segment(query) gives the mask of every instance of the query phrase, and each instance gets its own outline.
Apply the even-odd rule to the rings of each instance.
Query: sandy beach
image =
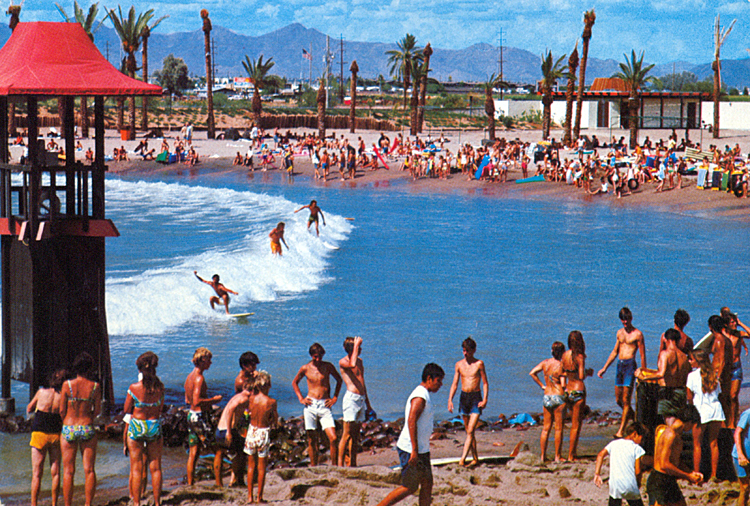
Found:
[[[478,432],[479,454],[485,456],[507,457],[519,442],[525,449],[514,459],[504,459],[469,469],[452,464],[435,468],[434,505],[466,504],[561,505],[570,503],[603,504],[607,497],[607,488],[598,489],[593,482],[595,456],[611,438],[619,421],[604,414],[602,419],[592,418],[584,425],[579,450],[582,460],[572,463],[541,463],[539,459],[539,426]],[[384,191],[435,192],[495,198],[527,199],[533,201],[563,200],[586,206],[596,205],[649,208],[661,213],[686,214],[703,219],[720,218],[747,220],[750,216],[750,201],[723,192],[696,190],[694,178],[687,178],[687,187],[655,194],[655,185],[647,184],[632,195],[618,200],[613,195],[591,196],[564,184],[547,182],[515,184],[521,173],[510,171],[508,183],[491,183],[468,179],[460,174],[454,174],[447,180],[423,178],[413,182],[408,172],[401,171],[402,160],[392,160],[390,170],[358,171],[355,180],[340,181],[332,172],[327,181],[314,180],[312,165],[307,157],[295,157],[295,183],[315,187],[378,188]],[[380,501],[398,482],[398,473],[389,468],[398,462],[393,449],[377,449],[360,455],[358,469],[343,469],[324,465],[316,468],[280,469],[269,473],[266,485],[266,499],[276,504],[323,504],[372,505]],[[246,173],[249,187],[255,181],[280,181],[286,177],[279,169],[263,172],[256,166],[254,171],[231,165],[236,152],[245,153],[250,145],[247,141],[207,140],[204,132],[197,132],[192,142],[202,161],[194,168],[183,164],[165,165],[152,161],[107,162],[110,174],[131,176],[163,174],[207,177]],[[247,489],[215,489],[209,480],[190,488],[173,475],[165,480],[164,504],[195,505],[245,504]],[[729,504],[737,497],[738,485],[729,483],[694,486],[680,482],[689,504]],[[465,435],[460,429],[432,442],[432,458],[459,457]],[[482,144],[483,131],[435,131],[429,132],[436,139],[443,133],[449,140],[447,147],[454,152],[460,143]],[[125,505],[129,503],[125,488],[97,491],[96,504]],[[721,146],[739,143],[744,153],[750,152],[750,132],[728,130],[717,143]],[[356,132],[334,130],[328,134],[347,137],[353,144],[360,136],[369,147],[378,140],[380,132]],[[107,131],[106,153],[122,145],[131,153],[139,141],[121,141],[116,131]],[[497,132],[497,137],[534,142],[540,139],[540,131],[520,131]],[[640,138],[666,139],[669,130],[641,131]],[[83,151],[76,153],[80,158],[94,140],[82,139]],[[628,132],[616,129],[610,135],[627,137]],[[171,145],[180,132],[172,130],[168,135]],[[158,149],[160,139],[150,139],[149,146]],[[21,150],[14,146],[11,154],[17,160]],[[742,391],[742,405],[748,406],[747,393]],[[296,129],[296,134],[313,133],[308,129]],[[574,157],[572,152],[561,152],[561,158]],[[559,139],[563,132],[554,129],[552,136]],[[562,453],[567,454],[567,429]],[[77,494],[75,504],[82,504],[82,494]],[[705,132],[703,145],[712,143]],[[607,138],[611,133],[602,131],[600,138]],[[417,499],[409,499],[404,504],[413,504]],[[645,499],[645,479],[642,494]]]

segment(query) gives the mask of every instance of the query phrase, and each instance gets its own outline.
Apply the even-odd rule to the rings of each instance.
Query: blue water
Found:
[[[705,334],[707,318],[725,304],[743,316],[748,314],[748,224],[742,221],[673,214],[659,210],[622,208],[605,198],[595,202],[520,200],[464,194],[411,193],[408,186],[316,184],[300,177],[292,186],[272,177],[250,181],[243,175],[200,175],[190,178],[170,176],[107,179],[107,214],[119,228],[122,237],[107,240],[107,308],[116,395],[120,401],[137,372],[133,363],[139,354],[150,349],[160,356],[159,372],[173,402],[179,402],[194,348],[207,345],[215,357],[206,377],[210,392],[230,395],[240,353],[253,350],[273,377],[272,395],[278,398],[282,417],[302,414],[290,384],[299,367],[309,359],[307,348],[317,340],[327,349],[326,359],[335,362],[343,356],[342,341],[347,335],[363,336],[367,385],[374,408],[383,419],[401,417],[405,400],[427,362],[437,362],[447,371],[446,386],[437,396],[438,418],[447,418],[447,392],[464,337],[471,336],[478,342],[477,356],[486,362],[491,394],[485,417],[542,409],[539,389],[526,374],[548,355],[552,341],[565,341],[570,330],[581,330],[587,343],[588,366],[599,370],[613,347],[620,307],[629,305],[646,339],[649,365],[655,366],[659,335],[672,324],[674,310],[684,307],[693,319],[685,331],[696,339]],[[227,286],[240,293],[231,303],[232,312],[255,312],[247,321],[233,321],[207,306],[211,289],[193,278],[193,269],[206,278],[217,272]],[[589,404],[594,408],[614,409],[613,370],[603,379],[588,379]],[[315,197],[327,217],[319,239],[305,229],[308,212],[292,212]],[[286,221],[288,247],[282,258],[271,257],[267,234],[280,221]],[[27,385],[16,384],[13,389],[19,405],[27,399]]]

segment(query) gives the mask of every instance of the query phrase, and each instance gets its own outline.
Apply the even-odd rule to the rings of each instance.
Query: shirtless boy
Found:
[[[248,487],[248,502],[254,502],[252,489],[254,475],[257,467],[258,503],[264,503],[263,494],[266,470],[266,464],[270,446],[270,430],[276,426],[278,421],[277,406],[277,401],[269,397],[268,393],[271,386],[271,376],[265,371],[260,371],[255,381],[254,390],[254,396],[250,403],[251,422],[245,442],[245,453],[249,456],[248,463],[247,483]]]
[[[453,413],[453,398],[458,388],[459,378],[461,382],[461,391],[459,405],[459,412],[463,419],[466,432],[466,439],[462,455],[459,464],[463,466],[470,451],[473,459],[472,466],[478,465],[478,454],[475,436],[475,432],[482,410],[486,407],[488,399],[488,383],[484,361],[477,359],[474,355],[476,351],[476,342],[469,336],[462,344],[464,358],[455,364],[455,372],[448,399],[448,411]],[[483,388],[480,394],[480,384]]]
[[[318,437],[317,428],[319,423],[329,439],[332,466],[337,464],[337,440],[334,420],[331,409],[337,401],[341,386],[342,378],[331,363],[323,361],[325,350],[319,343],[314,343],[309,349],[309,353],[312,359],[300,368],[292,383],[293,388],[299,400],[305,407],[303,412],[308,439],[308,451],[311,466],[316,466],[318,462]],[[299,385],[302,378],[306,378],[308,390],[307,396],[303,397]],[[330,379],[331,375],[336,381],[334,397],[330,397]]]
[[[618,314],[623,326],[617,333],[615,345],[603,368],[598,373],[598,377],[602,378],[613,361],[618,357],[617,370],[615,382],[615,394],[617,403],[623,410],[621,425],[614,437],[622,437],[624,429],[632,415],[631,400],[634,383],[634,376],[637,365],[635,358],[636,350],[640,353],[642,368],[647,368],[644,338],[642,332],[632,325],[632,314],[628,307],[623,307]]]
[[[296,213],[304,209],[309,209],[310,215],[308,219],[307,226],[308,231],[312,223],[315,223],[316,229],[316,235],[319,236],[319,228],[318,224],[319,220],[319,217],[322,217],[324,227],[326,224],[324,215],[322,211],[318,206],[316,200],[312,200],[309,205],[303,206],[295,211]]]
[[[680,338],[676,346],[684,353],[688,355],[692,352],[694,345],[693,340],[685,334],[684,329],[687,324],[690,320],[690,317],[687,311],[683,309],[678,309],[674,315],[674,329],[680,333]],[[667,342],[663,333],[660,342],[660,353],[667,348]]]
[[[243,386],[246,381],[253,380],[257,377],[257,373],[256,368],[259,363],[259,359],[256,354],[250,351],[247,351],[242,354],[239,359],[240,371],[237,376],[234,383],[235,393],[239,393],[243,390]]]
[[[730,412],[726,413],[727,425],[728,428],[735,428],[739,419],[739,402],[738,398],[743,377],[742,362],[741,363],[742,348],[744,348],[747,356],[748,349],[744,339],[750,335],[750,328],[740,321],[737,315],[731,312],[728,307],[723,307],[720,312],[727,322],[728,329],[727,335],[732,347],[731,383],[729,395]],[[745,331],[739,331],[738,326],[743,328]]]
[[[207,385],[203,376],[204,372],[210,368],[212,361],[212,354],[207,348],[201,347],[195,351],[192,361],[195,369],[187,376],[184,386],[185,392],[185,401],[189,406],[188,421],[189,437],[188,435],[189,455],[187,466],[187,473],[188,485],[192,485],[194,481],[194,476],[197,458],[201,449],[207,449],[213,444],[214,436],[214,429],[210,417],[211,404],[221,401],[222,396],[207,397]]]
[[[658,414],[662,416],[668,425],[672,425],[675,419],[679,417],[686,418],[684,412],[687,408],[687,392],[686,387],[688,374],[692,371],[687,355],[680,350],[678,346],[681,336],[678,330],[672,328],[665,331],[664,335],[667,345],[666,349],[659,353],[657,370],[639,368],[635,375],[639,380],[648,381],[657,381],[659,386]],[[700,420],[689,420],[693,422]]]
[[[215,309],[215,304],[224,305],[227,314],[229,314],[228,306],[230,299],[228,294],[231,293],[238,296],[238,293],[226,287],[218,281],[221,279],[217,273],[212,276],[212,281],[205,280],[198,275],[196,270],[194,274],[198,280],[209,285],[214,289],[216,296],[211,296],[210,301],[211,309]]]
[[[250,382],[254,383],[258,373],[256,370],[259,360],[256,354],[250,351],[242,353],[239,359],[240,371],[235,380],[234,387],[237,394],[243,391],[245,383]],[[232,478],[229,486],[243,486],[246,460],[245,455],[241,450],[236,452],[232,463]],[[233,437],[238,437],[244,442],[249,424],[249,411],[245,410],[243,413],[239,414],[233,429]]]
[[[356,460],[358,449],[361,423],[365,420],[366,412],[372,410],[366,388],[364,377],[364,369],[363,362],[360,356],[362,349],[362,337],[346,337],[343,346],[347,354],[339,362],[341,375],[347,388],[342,401],[343,415],[343,431],[338,450],[338,465],[343,467],[347,446],[349,450],[349,467],[356,467]]]
[[[278,254],[280,257],[282,254],[281,241],[286,246],[288,251],[289,248],[284,238],[284,230],[285,226],[284,222],[279,222],[276,228],[273,229],[269,234],[271,241],[271,248],[272,254]]]
[[[685,506],[686,502],[677,482],[677,478],[685,479],[695,484],[703,481],[703,475],[698,472],[686,471],[680,468],[680,456],[683,447],[682,434],[686,431],[691,429],[693,423],[686,423],[677,418],[671,426],[659,425],[656,429],[654,457],[654,468],[648,478],[646,488],[650,503],[656,506]]]
[[[216,437],[217,447],[214,462],[214,470],[216,485],[222,488],[222,463],[224,454],[228,450],[233,450],[235,454],[242,453],[245,439],[239,435],[238,430],[245,412],[254,394],[255,379],[253,378],[244,383],[241,390],[230,399],[223,411],[216,430]],[[239,477],[239,484],[243,480],[236,474],[230,486],[236,485]],[[234,472],[234,462],[239,456],[235,456],[232,467]]]

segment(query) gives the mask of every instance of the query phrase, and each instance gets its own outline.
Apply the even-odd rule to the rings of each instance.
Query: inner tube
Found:
[[[628,186],[631,191],[634,191],[638,189],[639,187],[639,183],[637,179],[630,179],[628,182]]]

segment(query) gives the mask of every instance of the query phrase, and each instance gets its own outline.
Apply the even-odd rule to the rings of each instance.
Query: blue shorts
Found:
[[[459,408],[459,414],[467,416],[473,414],[477,414],[481,415],[482,409],[477,405],[482,401],[483,397],[480,391],[468,392],[462,391],[460,395]]]
[[[731,381],[735,381],[739,380],[740,382],[743,378],[743,375],[742,364],[740,360],[737,361],[732,364],[732,368]]]
[[[633,388],[635,377],[635,370],[638,368],[634,357],[630,359],[622,360],[618,360],[617,365],[615,384],[616,387],[626,387]]]

